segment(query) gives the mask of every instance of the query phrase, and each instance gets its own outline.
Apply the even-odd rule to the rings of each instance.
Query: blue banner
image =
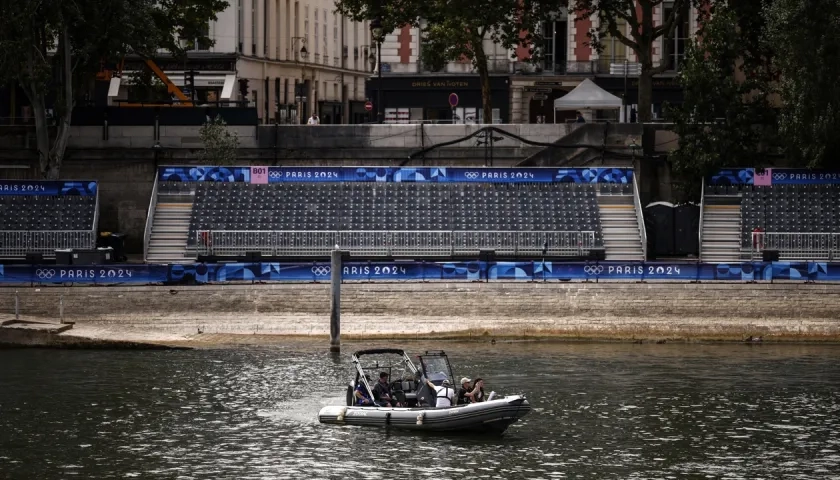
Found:
[[[168,166],[166,167],[159,167],[158,175],[159,181],[169,181],[184,182],[201,181],[224,182],[250,182],[251,171],[251,167],[217,167],[195,166]]]
[[[128,264],[126,265],[88,266],[36,265],[0,265],[0,283],[68,284],[111,284],[132,283],[137,284],[160,283],[167,282],[170,265],[148,264]]]
[[[835,171],[817,170],[789,169],[779,169],[775,168],[771,170],[771,181],[773,185],[810,184],[840,184],[840,173]]]
[[[840,172],[835,171],[781,168],[768,168],[764,169],[746,168],[738,168],[734,169],[724,169],[709,178],[710,185],[751,185],[762,186],[808,184],[840,184]]]
[[[632,183],[633,170],[629,168],[515,168],[407,167],[268,167],[267,183],[302,182],[381,182],[404,183],[461,183],[465,182],[496,183]],[[160,181],[197,181],[263,183],[255,181],[252,177],[252,167],[160,167],[159,174]]]
[[[10,180],[0,180],[0,195],[43,195],[56,196],[60,195],[77,196],[95,196],[97,193],[97,181],[32,181]]]
[[[721,264],[692,263],[600,262],[553,262],[535,260],[508,262],[425,262],[403,261],[381,262],[348,262],[343,265],[342,276],[343,280],[378,281],[422,281],[445,280],[480,281],[590,281],[611,280],[634,281],[761,281],[784,280],[819,281],[840,281],[840,263],[814,262],[756,262]],[[210,283],[291,281],[296,282],[330,282],[331,268],[329,262],[266,262],[257,263],[188,264],[184,265],[136,264],[97,266],[27,265],[0,265],[0,283],[37,284],[206,284]]]

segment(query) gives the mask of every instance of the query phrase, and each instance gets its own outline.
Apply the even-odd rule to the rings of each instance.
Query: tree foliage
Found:
[[[774,64],[779,72],[778,91],[781,102],[779,125],[780,137],[784,139],[786,157],[797,166],[818,167],[836,167],[840,162],[840,91],[837,86],[840,71],[840,1],[789,0],[775,0],[765,9],[766,32],[765,42],[775,49]]]
[[[770,103],[773,73],[769,68],[765,49],[756,40],[755,31],[739,27],[741,20],[753,22],[726,1],[716,2],[713,17],[705,20],[698,39],[689,46],[679,79],[684,89],[684,104],[669,110],[669,116],[674,120],[674,131],[679,135],[679,146],[668,156],[674,173],[679,177],[687,179],[683,193],[690,199],[699,197],[699,184],[695,179],[706,177],[721,168],[749,165],[758,167],[766,165],[769,156],[776,148],[776,111]]]
[[[20,84],[33,109],[40,171],[47,178],[58,178],[67,143],[74,101],[80,90],[88,87],[103,62],[118,62],[127,54],[151,56],[163,47],[177,56],[185,52],[178,38],[197,39],[209,43],[206,26],[228,3],[223,0],[91,0],[79,1],[57,0],[4,0],[0,24],[0,82],[7,84]],[[54,107],[55,128],[47,122],[47,110]]]
[[[640,122],[647,122],[651,120],[652,90],[652,80],[654,75],[665,72],[669,66],[666,62],[654,63],[654,48],[660,44],[662,38],[670,38],[674,35],[677,25],[684,20],[688,11],[687,6],[692,5],[702,12],[708,0],[673,0],[671,14],[660,22],[655,20],[654,7],[662,8],[665,0],[568,0],[569,10],[576,12],[576,19],[585,19],[596,15],[601,26],[590,30],[589,35],[591,43],[600,52],[603,48],[603,40],[608,36],[619,41],[635,53],[641,69],[638,91],[638,113]],[[627,25],[626,30],[620,27]]]
[[[237,159],[237,151],[239,144],[238,136],[228,130],[226,122],[218,115],[213,119],[208,119],[206,123],[201,126],[199,133],[204,145],[204,150],[200,153],[200,158],[209,164],[216,165],[230,165],[235,163]]]
[[[453,0],[400,0],[384,2],[380,0],[337,0],[337,11],[358,21],[379,18],[386,32],[406,25],[419,27],[421,32],[421,62],[433,70],[441,69],[447,62],[465,60],[471,63],[481,79],[483,122],[492,122],[492,108],[490,92],[490,74],[497,59],[491,58],[485,50],[484,40],[491,40],[504,49],[527,45],[535,41],[537,33],[530,26],[535,25],[548,4],[537,0],[485,0],[474,8],[468,8],[464,3]]]

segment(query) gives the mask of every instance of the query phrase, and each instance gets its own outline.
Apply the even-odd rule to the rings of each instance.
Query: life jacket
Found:
[[[451,407],[452,403],[452,399],[451,397],[447,395],[449,390],[453,390],[453,397],[455,393],[455,390],[449,387],[445,387],[441,386],[442,390],[436,390],[436,398],[440,399],[441,398],[445,398],[448,402]],[[443,395],[440,394],[443,393]]]

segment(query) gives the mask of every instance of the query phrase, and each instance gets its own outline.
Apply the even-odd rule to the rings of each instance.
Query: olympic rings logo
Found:
[[[584,268],[585,273],[589,275],[598,275],[602,273],[604,269],[604,267],[600,265],[595,266],[587,265]]]
[[[786,178],[788,174],[784,173],[774,173],[773,175],[773,179],[777,180],[781,180]]]
[[[480,175],[476,172],[467,172],[466,174],[465,172],[465,177],[469,179],[477,179],[479,176]]]
[[[312,273],[317,276],[325,276],[330,274],[331,272],[331,267],[329,266],[313,266],[311,269]]]
[[[41,279],[49,279],[54,277],[56,272],[52,269],[37,269],[35,273],[38,278]]]
[[[282,174],[278,171],[269,171],[268,176],[271,178],[280,178]]]

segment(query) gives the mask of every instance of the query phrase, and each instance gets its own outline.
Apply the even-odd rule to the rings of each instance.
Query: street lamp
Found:
[[[381,94],[382,86],[382,68],[381,59],[382,43],[384,39],[383,30],[380,19],[376,18],[370,22],[370,27],[373,39],[377,44],[377,56],[376,60],[371,53],[371,65],[378,64],[377,100],[376,108],[377,112],[377,123],[383,123],[382,112],[382,98]]]
[[[292,49],[294,50],[298,41],[303,45],[298,52],[300,57],[305,61],[308,56],[308,52],[305,46],[306,42],[306,37],[292,37]],[[297,61],[298,54],[295,55]]]

